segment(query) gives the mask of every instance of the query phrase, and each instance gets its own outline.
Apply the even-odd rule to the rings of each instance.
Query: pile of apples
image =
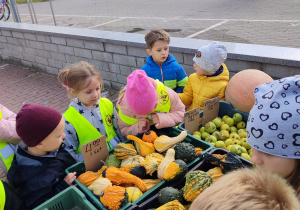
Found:
[[[247,143],[247,139],[246,124],[243,120],[241,113],[236,113],[231,117],[225,114],[222,118],[218,117],[202,126],[199,131],[194,131],[193,136],[199,139],[203,139],[204,140],[212,145],[217,148],[223,148],[244,158],[247,160],[251,161],[252,153],[251,146]]]

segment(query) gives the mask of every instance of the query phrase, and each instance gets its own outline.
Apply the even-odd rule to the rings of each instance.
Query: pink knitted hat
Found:
[[[155,89],[152,83],[149,81],[145,71],[141,70],[135,70],[128,76],[127,80],[127,84],[125,92],[126,92],[126,96],[128,103],[130,107],[136,114],[143,115],[151,113],[155,108],[157,104],[157,101],[158,97]]]

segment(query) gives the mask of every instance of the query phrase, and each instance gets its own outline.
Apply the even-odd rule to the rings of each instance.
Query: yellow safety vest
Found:
[[[158,80],[156,80],[157,84],[156,93],[157,91],[158,99],[158,104],[156,108],[154,109],[152,113],[155,112],[164,112],[166,113],[170,111],[171,106],[171,102],[167,91],[166,88],[163,83],[162,83]],[[118,105],[119,115],[122,121],[129,125],[132,125],[138,122],[140,120],[124,115],[121,111],[121,107],[119,106]],[[147,117],[149,120],[150,115],[148,115]],[[151,118],[151,123],[153,124]]]
[[[77,154],[81,154],[81,151],[80,147],[85,144],[102,136],[100,132],[84,117],[74,108],[71,105],[63,115],[67,121],[73,125],[77,133],[79,141],[79,146],[76,152]],[[113,110],[113,106],[112,102],[108,99],[104,98],[100,98],[100,105],[99,107],[104,124],[107,136],[107,145],[109,150],[112,149],[110,142],[113,138],[117,135],[114,129],[112,121]]]
[[[0,179],[0,210],[3,210],[5,206],[6,196],[4,187],[2,182]]]
[[[2,113],[0,109],[0,119],[2,119]]]

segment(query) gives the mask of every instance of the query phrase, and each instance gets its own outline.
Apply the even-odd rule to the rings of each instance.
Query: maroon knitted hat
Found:
[[[58,125],[62,119],[62,115],[56,110],[52,108],[45,106],[34,104],[25,104],[22,108],[18,113],[16,117],[16,129],[17,133],[24,143],[29,147],[33,147],[37,145],[47,137]]]

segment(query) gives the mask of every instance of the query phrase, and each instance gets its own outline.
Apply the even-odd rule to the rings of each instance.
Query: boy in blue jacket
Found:
[[[20,196],[24,199],[25,205],[25,209],[32,209],[39,205],[70,186],[76,178],[76,172],[65,175],[65,169],[76,163],[74,157],[63,148],[67,145],[63,144],[65,122],[60,113],[56,110],[52,108],[40,105],[30,104],[25,104],[16,116],[16,131],[22,140],[17,147],[14,159],[7,175],[9,181],[13,186],[15,188],[19,188],[20,192]]]
[[[156,80],[157,79],[163,83],[166,86],[172,89],[178,93],[182,93],[185,86],[187,82],[188,78],[182,66],[178,63],[173,55],[169,53],[169,48],[170,38],[169,34],[165,31],[161,29],[154,29],[145,35],[145,39],[147,46],[146,50],[149,55],[146,60],[146,63],[141,69],[145,71],[148,77],[150,77]]]

